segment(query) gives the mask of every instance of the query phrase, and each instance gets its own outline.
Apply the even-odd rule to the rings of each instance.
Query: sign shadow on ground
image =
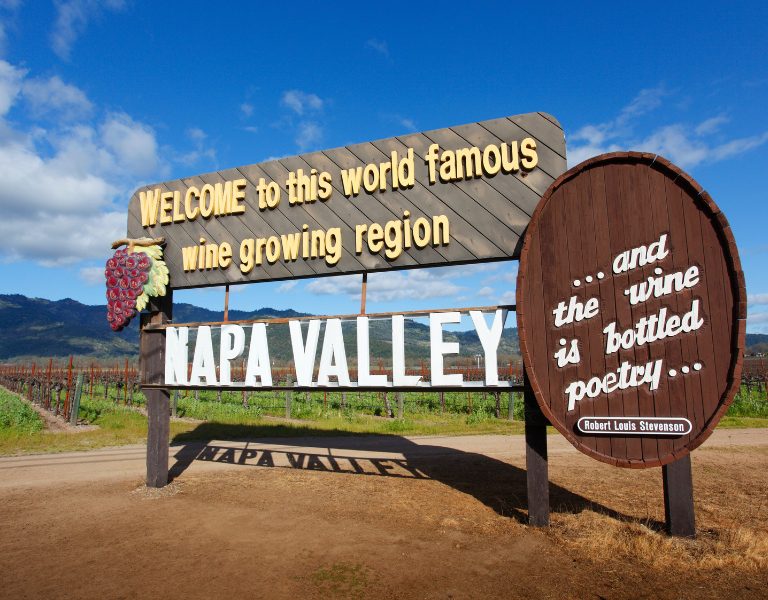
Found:
[[[418,444],[404,437],[395,435],[351,435],[347,432],[307,429],[305,437],[275,437],[268,435],[271,428],[277,434],[282,426],[250,427],[242,425],[202,424],[192,431],[175,437],[175,462],[169,470],[169,481],[177,478],[196,461],[216,462],[237,467],[253,466],[331,472],[336,474],[405,478],[438,481],[475,498],[502,516],[512,518],[521,523],[528,523],[526,470],[500,460],[481,454],[443,446]],[[550,495],[553,512],[574,513],[590,510],[627,522],[641,522],[654,530],[663,530],[664,523],[638,519],[588,499],[550,481]]]

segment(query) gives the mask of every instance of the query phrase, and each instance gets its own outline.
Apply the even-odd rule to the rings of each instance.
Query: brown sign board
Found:
[[[165,238],[164,259],[169,269],[170,287],[176,289],[465,263],[519,257],[521,237],[543,193],[566,168],[565,143],[561,125],[546,113],[532,113],[320,151],[146,186],[136,191],[129,204],[128,238]]]
[[[693,179],[660,156],[630,152],[603,155],[580,164],[558,178],[544,195],[526,232],[518,277],[517,304],[521,351],[529,381],[541,409],[553,425],[581,451],[606,463],[637,468],[665,465],[684,456],[705,441],[726,410],[739,386],[745,333],[746,297],[744,280],[732,231],[719,208]]]

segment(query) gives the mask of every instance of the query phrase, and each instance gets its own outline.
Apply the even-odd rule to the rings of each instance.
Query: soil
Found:
[[[552,527],[538,530],[526,525],[524,447],[521,436],[405,437],[362,436],[195,443],[171,448],[172,484],[156,491],[143,487],[144,447],[134,446],[68,454],[23,456],[0,459],[0,598],[677,598],[768,598],[768,430],[718,430],[693,456],[698,538],[692,541],[668,538],[662,531],[664,517],[660,469],[630,470],[610,467],[576,452],[561,436],[549,436]]]
[[[22,400],[36,412],[41,417],[45,429],[50,432],[56,433],[85,431],[98,429],[98,426],[78,423],[77,425],[73,425],[59,415],[55,415],[49,411],[33,403],[26,400],[23,396],[19,396]],[[11,391],[6,388],[2,387],[7,391]]]

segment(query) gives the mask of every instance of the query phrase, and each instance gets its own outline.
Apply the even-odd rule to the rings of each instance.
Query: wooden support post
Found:
[[[128,360],[126,357],[125,361],[124,374],[124,380],[123,397],[124,405],[128,405],[128,395],[129,377]]]
[[[546,420],[541,411],[536,401],[535,395],[526,382],[524,394],[527,485],[529,524],[540,527],[549,525],[549,493]]]
[[[292,415],[292,398],[293,394],[292,390],[288,389],[285,393],[285,418],[290,419]]]
[[[386,415],[389,418],[394,418],[394,413],[392,409],[391,405],[389,401],[388,392],[384,390],[383,394],[383,398]]]
[[[69,362],[67,380],[67,384],[65,400],[63,409],[63,413],[66,419],[69,413],[72,386],[73,357],[70,354]]]
[[[508,394],[508,420],[514,420],[514,407],[515,397],[514,392],[510,391]]]
[[[168,482],[169,438],[170,432],[170,397],[168,389],[148,388],[144,390],[148,417],[147,455],[146,462],[147,467],[146,486],[156,488],[164,487]],[[165,330],[153,331],[144,331],[146,326],[166,323],[170,321],[172,316],[172,290],[168,289],[165,297],[150,299],[150,313],[142,315],[140,345],[140,368],[142,383],[162,383],[164,379],[165,345]]]
[[[361,303],[360,314],[365,316],[366,312],[366,307],[367,285],[367,272],[363,272],[362,276],[361,297]]]
[[[663,466],[662,471],[666,527],[669,534],[675,536],[691,538],[695,537],[695,521],[691,461],[689,454],[683,458]]]
[[[400,391],[401,392],[397,392],[397,403],[398,419],[402,420],[404,416],[404,393]]]
[[[77,376],[75,391],[71,405],[70,415],[69,420],[71,425],[77,425],[79,409],[83,387],[84,375],[81,371]]]

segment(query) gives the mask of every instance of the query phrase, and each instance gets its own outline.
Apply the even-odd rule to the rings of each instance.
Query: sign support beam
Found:
[[[525,379],[524,400],[525,423],[526,463],[526,473],[528,504],[528,517],[530,525],[541,527],[548,526],[550,513],[547,446],[547,421],[539,407],[526,375]]]
[[[170,394],[167,388],[148,388],[143,389],[147,401],[148,429],[146,466],[147,464],[146,486],[156,488],[164,487],[168,482],[168,466],[170,423]],[[140,344],[140,369],[143,373],[142,382],[158,384],[164,382],[165,344],[165,330],[152,331],[144,330],[147,326],[164,324],[170,321],[172,316],[172,292],[170,288],[165,296],[151,299],[148,313],[142,315]]]
[[[666,527],[669,534],[673,536],[692,538],[696,536],[691,462],[690,453],[681,459],[662,466],[662,471]]]
[[[361,304],[360,315],[366,315],[366,307],[367,285],[367,272],[362,273],[361,299]]]

